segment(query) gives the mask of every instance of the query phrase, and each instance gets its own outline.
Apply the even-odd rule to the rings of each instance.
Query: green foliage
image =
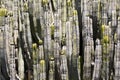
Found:
[[[109,43],[109,36],[103,36],[103,42],[105,43]]]
[[[51,30],[51,36],[55,36],[54,35],[55,26],[53,24],[50,26]]]
[[[7,10],[6,8],[0,8],[0,16],[6,16],[8,11]]]
[[[42,45],[43,43],[43,41],[41,40],[39,40],[39,45]]]
[[[42,4],[45,5],[48,3],[48,0],[42,0]]]
[[[67,3],[68,6],[71,6],[72,5],[71,0],[68,0]]]

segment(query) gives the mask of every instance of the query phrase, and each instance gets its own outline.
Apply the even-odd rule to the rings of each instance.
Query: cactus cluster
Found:
[[[119,3],[120,5],[120,0],[0,0],[0,80],[120,80],[120,10]]]

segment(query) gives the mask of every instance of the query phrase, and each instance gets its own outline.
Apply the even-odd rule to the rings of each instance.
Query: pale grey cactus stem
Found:
[[[54,39],[57,43],[58,41],[60,45],[60,31],[61,25],[60,27],[61,24],[59,18],[59,13],[55,13],[54,16]]]
[[[66,24],[66,47],[67,45],[66,50],[66,54],[69,61],[70,63],[71,61],[72,49],[72,27],[70,21],[67,21]]]
[[[93,33],[92,30],[93,32],[92,27],[92,20],[88,17],[83,17],[85,18],[81,21],[83,21],[83,25],[82,34],[83,40],[86,36],[90,36],[92,39],[93,35],[92,37]]]
[[[112,9],[112,27],[116,27],[117,25],[117,13],[115,8],[113,11]]]
[[[10,53],[9,51],[10,55],[9,53],[10,59],[10,80],[16,80],[16,76],[14,75],[16,75],[16,71],[15,58],[15,47],[12,34],[13,34],[13,23],[11,19],[10,21],[9,28],[10,26],[9,31],[9,39],[10,49]],[[14,18],[12,17],[8,18],[10,19]]]
[[[10,63],[11,61],[10,66],[10,80],[16,80],[16,72],[15,67],[16,69],[15,62],[15,47],[13,46],[11,46],[10,50],[11,48],[10,56],[11,54],[10,59]]]
[[[72,46],[73,51],[72,49],[73,53],[72,51],[73,55],[78,55],[80,53],[77,52],[78,48],[77,43],[77,38],[78,36],[76,34],[76,27],[74,25],[72,28],[72,42],[73,48]]]
[[[62,22],[63,21],[59,20],[59,44],[61,44],[62,36]]]
[[[90,57],[90,60],[89,61],[91,61],[90,64],[92,63],[92,61],[94,60],[94,42],[93,42],[93,29],[92,29],[92,20],[89,17],[84,17],[83,21],[85,21],[85,22],[83,22],[83,30],[82,33],[84,34],[82,36],[83,36],[83,40],[84,40],[83,46],[84,45],[84,48],[89,46],[90,48],[89,48],[87,53],[89,53],[89,54],[86,54],[86,50],[84,55],[84,60],[87,59],[87,57]],[[91,51],[89,52],[89,50]],[[85,57],[85,56],[87,56]],[[89,41],[88,41],[89,40]],[[88,55],[88,56],[87,55]],[[89,62],[88,63],[89,63]],[[86,64],[86,63],[85,63]],[[89,66],[90,66],[90,65]]]
[[[45,60],[40,60],[40,80],[46,80],[46,71]]]
[[[72,15],[73,9],[72,4],[70,3],[72,2],[66,4],[71,4],[71,5],[67,6],[67,19],[68,21],[70,17],[72,17],[73,13]]]
[[[83,20],[88,14],[89,16],[89,11],[88,4],[89,0],[83,0],[82,5],[83,3],[83,5],[82,9],[83,7],[82,12]],[[84,23],[84,20],[83,21]]]
[[[100,80],[101,69],[102,61],[102,46],[99,39],[96,39],[96,43],[95,56],[94,68],[92,80]]]
[[[53,57],[52,57],[49,62],[50,69],[49,70],[49,80],[55,80],[55,62]]]
[[[77,65],[77,58],[79,54],[78,52],[80,51],[78,51],[79,49],[78,50],[79,47],[77,43],[80,43],[78,41],[79,37],[78,39],[79,35],[78,36],[77,31],[80,31],[76,29],[79,29],[77,27],[79,26],[76,25],[76,21],[75,21],[72,19],[71,23],[74,22],[72,23],[74,24],[71,24],[71,25],[72,29],[72,54],[71,58],[72,58],[71,63],[71,67],[70,71],[72,68],[72,72],[70,73],[73,73],[73,77],[71,74],[72,78],[72,79],[77,80],[78,80],[78,76]],[[74,15],[75,15],[75,14],[74,13]],[[76,13],[76,15],[77,15],[77,14]],[[70,62],[69,61],[69,63],[70,63]]]
[[[4,28],[5,32],[4,30],[5,37],[4,35],[5,41],[4,39],[5,43],[6,53],[6,59],[8,60],[7,63],[8,61],[7,67],[8,65],[8,73],[10,76],[10,72],[9,68],[10,64],[9,66],[10,60],[10,55],[9,54],[10,50],[9,37],[10,37],[9,34],[9,27],[8,23],[4,25],[6,26]]]
[[[44,54],[43,45],[39,45],[38,50],[38,55],[37,68],[37,76],[38,80],[40,80],[40,72],[41,74],[40,69],[41,69],[40,64],[40,60],[44,60]]]
[[[120,76],[120,72],[119,74],[120,70],[119,68],[120,62],[119,57],[120,59],[119,51],[120,53],[119,49],[120,51],[120,41],[118,39],[117,44],[116,46],[115,44],[115,50],[114,61],[114,65],[115,73],[114,78],[115,80],[119,80]]]
[[[55,64],[57,67],[58,72],[59,72],[60,62],[60,49],[61,51],[60,46],[58,42],[54,42],[54,52]]]
[[[26,38],[28,46],[29,52],[32,52],[32,38],[30,30],[31,31],[30,27],[29,16],[29,14],[28,13],[24,13],[25,16],[24,19],[25,28]]]
[[[39,59],[41,59],[39,60],[44,59],[44,54],[43,45],[39,45],[39,52],[38,50],[39,54]]]
[[[108,16],[112,19],[111,24],[111,28],[114,35],[115,31],[115,30],[117,26],[117,5],[116,0],[112,1],[112,0],[107,1],[109,2],[108,5],[109,3],[108,10]]]
[[[107,43],[104,42],[102,45],[103,45],[103,57],[102,55],[103,61],[103,65],[101,66],[103,66],[102,70],[103,68],[102,77],[102,78],[108,80],[109,79],[109,75],[110,71],[109,70],[110,56],[110,42],[111,28],[109,26],[105,25],[105,31],[103,33],[103,38],[106,36],[108,36],[109,39]],[[104,51],[105,51],[105,52],[104,53]]]
[[[37,48],[36,48],[34,49],[33,50],[33,76],[34,80],[37,80],[38,78],[38,71],[37,73],[38,67],[38,55]]]
[[[19,78],[23,80],[24,78],[24,64],[22,52],[21,47],[19,47],[18,58],[18,63],[19,67],[18,65],[18,72],[19,70],[18,76],[21,77]],[[19,21],[19,25],[20,27],[19,26],[20,31],[22,31],[22,27],[21,20],[20,10],[18,11]]]
[[[69,80],[68,71],[67,61],[66,54],[66,46],[63,46],[62,50],[63,52],[64,53],[60,55],[60,72],[61,80]]]
[[[13,15],[14,21],[13,25],[14,29],[18,29],[18,20],[17,22],[18,18],[18,1],[16,0],[14,0],[13,4],[14,3],[13,7],[14,5],[13,10]]]
[[[117,40],[120,40],[120,19],[118,19],[118,25],[116,31],[116,33],[117,37],[116,35]]]
[[[18,74],[21,80],[25,79],[24,78],[24,62],[22,53],[22,49],[19,47],[18,60],[18,67],[19,65],[18,69],[19,73]]]
[[[62,1],[60,0],[56,0],[57,2],[57,11],[55,12],[58,12],[59,16],[59,20],[62,20],[62,16],[61,18],[62,14],[62,5],[61,7]]]
[[[84,46],[84,63],[83,68],[84,70],[83,75],[83,79],[85,79],[86,80],[86,79],[90,80],[91,78],[91,50],[90,37],[88,37],[90,36],[86,37],[86,40]]]
[[[52,50],[51,52],[52,47],[51,49],[52,42],[51,37],[51,23],[52,25],[54,21],[53,16],[53,14],[51,10],[53,9],[50,10],[48,7],[50,7],[51,3],[50,5],[50,1],[48,1],[49,5],[47,4],[44,5],[44,22],[45,20],[44,25],[44,46],[45,58],[46,64],[45,62],[46,66],[46,70],[47,74],[46,74],[47,76],[49,71],[48,70],[48,62],[49,64],[48,60],[49,62],[49,57],[50,57],[52,53],[51,54]],[[52,16],[52,17],[51,18],[51,16]]]
[[[112,9],[116,7],[112,7],[114,6],[114,2],[111,0],[109,0],[108,3],[108,16],[111,16],[112,14]]]
[[[9,65],[10,67],[8,60],[9,60],[8,56],[10,55],[6,52],[6,46],[8,46],[10,45],[5,43],[9,40],[6,40],[7,35],[6,34],[6,28],[5,27],[9,26],[5,24],[2,26],[0,26],[1,30],[0,28],[0,37],[1,35],[0,40],[0,52],[1,52],[0,56],[1,66],[0,64],[1,70],[1,78],[0,79],[6,79],[8,77],[10,77],[11,73],[10,74]],[[9,53],[11,53],[10,51]],[[3,16],[3,18],[4,18],[4,17]],[[4,75],[6,76],[3,76]],[[2,77],[3,77],[4,78],[2,78]]]
[[[102,24],[107,25],[108,17],[106,13],[104,11],[102,14]]]
[[[51,1],[49,1],[49,5],[50,9],[49,8],[50,14],[49,19],[49,23],[52,24],[54,23],[54,14],[52,10],[52,5]]]
[[[77,60],[77,64],[78,76],[78,80],[81,80],[81,56],[78,56]]]
[[[60,45],[61,44],[62,34],[63,30],[62,30],[63,28],[62,24],[63,26],[62,18],[63,14],[62,16],[62,5],[61,7],[62,1],[60,0],[53,0],[55,4],[56,8],[55,7],[56,10],[54,14],[53,13],[54,18],[53,16],[54,21],[53,21],[55,26],[54,35],[54,40],[60,43],[58,44]]]
[[[44,20],[45,20],[44,33],[44,50],[45,54],[46,66],[47,72],[48,70],[48,59],[51,54],[51,50],[50,52],[51,48],[51,32],[50,25],[49,21],[50,23],[49,19],[50,21],[50,16],[49,11],[45,11],[44,14],[44,18],[45,16]]]
[[[86,66],[90,63],[85,62],[84,64],[84,68],[83,79],[87,79],[90,80],[91,78],[91,66]]]
[[[76,27],[73,29],[76,29],[72,31],[75,31],[76,35],[76,42],[77,46],[76,44],[77,48],[77,54],[79,54],[80,48],[79,44],[80,42],[79,27],[78,16],[78,15],[79,14],[75,15],[74,14],[73,19],[75,23],[73,27]]]
[[[35,15],[36,19],[39,19],[43,14],[42,15],[43,12],[42,7],[42,3],[41,5],[42,1],[43,0],[34,0],[35,2],[34,8],[32,9],[35,9]]]
[[[67,18],[67,14],[66,10],[67,12],[66,7],[67,7],[66,4],[66,0],[63,1],[65,2],[62,2],[62,7],[61,12],[62,10],[61,15],[62,27],[62,36],[66,37],[65,36],[65,32],[66,34],[65,30],[66,32],[65,27]]]

